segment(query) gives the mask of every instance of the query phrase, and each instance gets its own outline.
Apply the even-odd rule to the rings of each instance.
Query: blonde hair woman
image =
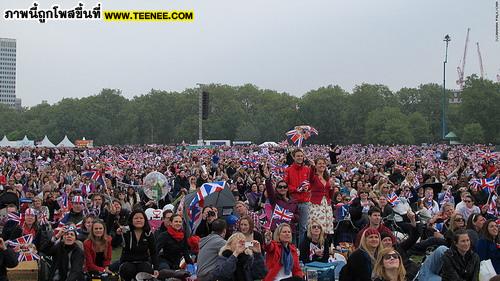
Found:
[[[300,246],[300,260],[304,263],[308,263],[314,261],[327,262],[329,257],[329,250],[331,243],[331,239],[326,239],[324,231],[321,224],[316,221],[312,221],[308,226],[306,236],[302,242]]]
[[[401,256],[398,252],[391,248],[385,248],[379,252],[377,260],[375,264],[374,270],[375,276],[375,281],[405,281],[405,277],[406,271],[403,264]]]
[[[213,274],[214,279],[222,281],[228,280],[233,280],[250,281],[264,278],[266,271],[260,243],[255,240],[248,242],[245,241],[245,235],[239,232],[236,232],[230,236],[225,246],[220,249],[216,264],[216,268]]]
[[[285,279],[294,280],[302,280],[303,276],[303,273],[300,267],[298,253],[296,246],[292,242],[292,231],[290,225],[286,223],[282,223],[274,230],[273,240],[271,240],[271,234],[270,230],[266,230],[265,237],[266,265],[268,272],[263,281],[272,281]]]
[[[367,228],[362,234],[359,248],[350,255],[347,264],[342,269],[340,273],[340,281],[348,280],[357,281],[371,281],[372,279],[373,268],[381,248],[381,237],[379,231],[375,228]]]

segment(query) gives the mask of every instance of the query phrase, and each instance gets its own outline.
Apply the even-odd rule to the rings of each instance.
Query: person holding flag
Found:
[[[84,280],[83,268],[84,264],[84,251],[77,241],[77,230],[75,226],[71,225],[58,232],[57,234],[42,247],[42,251],[48,255],[53,257],[53,265],[51,268],[49,280],[60,281],[79,281]]]
[[[21,218],[20,223],[4,229],[2,235],[3,239],[13,241],[23,236],[27,235],[31,235],[33,238],[32,243],[38,251],[48,237],[46,233],[41,230],[37,222],[37,214],[35,210],[29,207],[24,213]]]
[[[7,268],[13,268],[17,266],[18,265],[18,261],[15,253],[12,249],[8,248],[6,244],[2,238],[0,238],[0,280],[3,281],[9,280],[7,278]]]
[[[310,167],[306,165],[305,156],[302,149],[298,148],[291,153],[294,160],[291,166],[286,169],[284,179],[288,186],[291,197],[296,200],[298,204],[299,222],[299,244],[300,244],[305,234],[309,216],[311,196],[309,179],[310,173]]]
[[[298,218],[298,205],[296,200],[290,198],[288,184],[283,180],[278,181],[274,187],[271,178],[271,173],[268,165],[264,165],[262,171],[265,178],[265,182],[269,205],[266,209],[270,210],[269,211],[268,222],[265,227],[269,229],[273,232],[279,224],[286,221],[277,219],[272,217],[272,211],[275,210],[276,206],[279,206],[284,209],[287,210],[293,214],[291,221],[288,221],[292,229],[292,234],[295,236],[293,240],[297,242],[296,235],[297,224]]]

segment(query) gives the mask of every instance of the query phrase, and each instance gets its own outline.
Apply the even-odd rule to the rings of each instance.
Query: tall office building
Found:
[[[13,108],[20,108],[20,100],[16,100],[16,40],[14,39],[0,38],[0,103],[5,104]]]

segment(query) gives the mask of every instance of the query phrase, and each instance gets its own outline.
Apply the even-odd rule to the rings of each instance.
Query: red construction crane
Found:
[[[469,39],[470,28],[468,28],[467,31],[466,39],[465,44],[463,59],[461,61],[461,68],[459,65],[457,68],[458,75],[458,79],[456,82],[459,87],[460,90],[462,90],[464,86],[464,69],[465,67],[467,50]]]
[[[480,70],[480,74],[482,79],[484,78],[484,74],[483,63],[481,54],[479,44],[479,42],[476,42],[478,55],[479,59]]]

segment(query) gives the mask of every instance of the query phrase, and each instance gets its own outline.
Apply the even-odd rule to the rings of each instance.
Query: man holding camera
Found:
[[[212,231],[212,223],[218,218],[217,213],[218,211],[216,207],[209,206],[205,206],[202,212],[202,219],[200,223],[196,229],[195,234],[201,238],[208,236]]]

